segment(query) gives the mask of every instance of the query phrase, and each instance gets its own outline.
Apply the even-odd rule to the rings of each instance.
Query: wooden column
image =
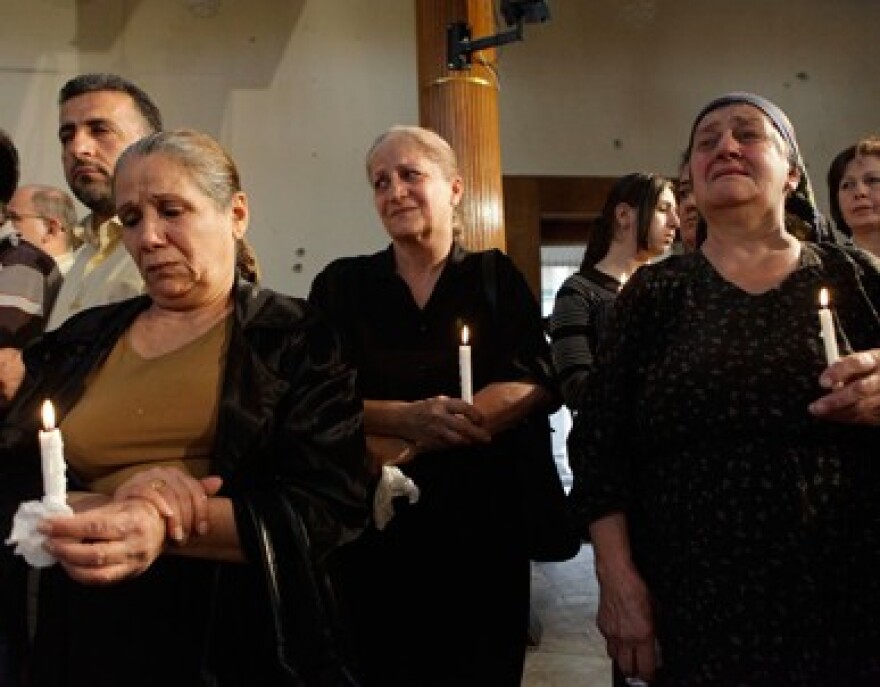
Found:
[[[458,156],[466,189],[460,208],[464,226],[463,245],[474,250],[493,248],[505,249],[502,192],[498,100],[498,84],[496,74],[486,64],[494,64],[495,49],[481,51],[472,55],[473,66],[469,70],[453,71],[447,69],[447,25],[454,22],[467,22],[471,27],[473,40],[497,33],[494,19],[493,0],[416,0],[420,124],[436,131],[450,143]]]

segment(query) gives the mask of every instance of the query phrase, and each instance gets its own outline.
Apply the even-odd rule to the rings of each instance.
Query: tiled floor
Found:
[[[604,642],[595,625],[598,597],[598,590],[593,569],[593,554],[591,545],[584,545],[576,558],[563,563],[533,563],[532,584],[532,606],[543,629],[538,648],[530,649],[527,656],[523,687],[611,687],[610,662],[605,653]]]

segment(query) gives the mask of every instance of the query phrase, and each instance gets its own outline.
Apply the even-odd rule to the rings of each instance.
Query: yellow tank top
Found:
[[[207,476],[215,433],[222,380],[232,319],[227,317],[201,336],[178,349],[156,358],[146,359],[137,354],[130,345],[128,331],[121,337],[102,366],[90,376],[84,394],[61,423],[66,459],[72,470],[96,492],[111,494],[120,483],[136,472],[154,466],[177,466],[197,477]]]

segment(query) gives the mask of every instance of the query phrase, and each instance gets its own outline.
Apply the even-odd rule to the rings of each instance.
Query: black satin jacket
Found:
[[[362,403],[355,390],[354,372],[342,362],[336,335],[308,304],[240,281],[235,288],[235,311],[224,374],[211,471],[224,479],[222,494],[232,500],[239,537],[246,559],[257,568],[249,573],[270,603],[266,623],[271,624],[279,675],[276,684],[326,684],[320,673],[335,671],[331,629],[324,614],[321,591],[323,564],[335,548],[356,537],[368,521],[373,486],[364,463]],[[151,304],[147,295],[116,304],[87,310],[26,350],[27,377],[0,430],[0,470],[3,529],[9,531],[10,517],[19,502],[40,497],[40,464],[37,437],[39,408],[45,397],[52,400],[61,419],[78,400],[89,374],[100,365],[135,318]],[[213,603],[223,603],[223,594],[247,593],[244,589],[225,589],[218,585]],[[223,676],[204,680],[204,684],[224,684]],[[70,474],[70,490],[82,488]]]

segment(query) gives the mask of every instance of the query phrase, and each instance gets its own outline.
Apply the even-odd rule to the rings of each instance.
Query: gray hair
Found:
[[[182,167],[201,192],[221,209],[228,207],[236,193],[241,192],[240,178],[236,165],[226,150],[211,136],[194,130],[181,129],[151,134],[131,144],[117,160],[114,173],[114,180],[121,169],[134,158],[157,154],[165,155]],[[243,278],[256,284],[261,276],[255,252],[243,237],[236,242],[236,267]]]
[[[410,125],[393,125],[380,134],[371,145],[366,156],[366,168],[368,180],[372,182],[370,175],[372,159],[377,149],[388,140],[396,138],[403,138],[410,141],[430,160],[439,166],[446,180],[450,180],[461,175],[457,156],[451,145],[441,136],[433,130],[418,126]],[[462,233],[463,225],[459,208],[455,208],[453,215],[453,234],[457,236]]]
[[[194,130],[181,129],[177,130],[153,133],[131,144],[118,159],[115,168],[114,177],[133,157],[145,157],[151,154],[161,154],[170,158],[186,170],[189,176],[200,190],[222,208],[227,207],[235,194],[241,191],[240,179],[236,165],[229,154],[218,142],[208,135]]]

